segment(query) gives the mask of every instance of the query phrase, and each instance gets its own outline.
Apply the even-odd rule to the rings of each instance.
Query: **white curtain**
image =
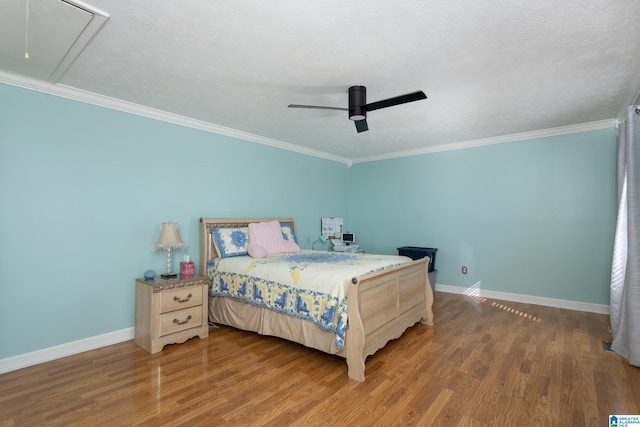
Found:
[[[611,349],[629,360],[630,364],[640,367],[640,106],[632,106],[628,108],[626,121],[619,125],[618,166],[618,215],[615,236],[610,295],[611,332],[613,337]]]

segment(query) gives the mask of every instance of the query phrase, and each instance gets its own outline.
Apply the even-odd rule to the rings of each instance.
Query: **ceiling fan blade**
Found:
[[[368,131],[368,127],[366,118],[361,120],[358,120],[354,121],[356,128],[356,129],[358,133],[366,131]]]
[[[346,108],[336,107],[320,106],[304,105],[294,104],[290,104],[289,103],[288,108],[293,108],[314,109],[318,109],[335,110],[348,111],[348,109]]]
[[[371,111],[379,109],[393,106],[425,99],[427,98],[423,91],[418,91],[412,93],[399,96],[367,104],[365,107],[367,111]]]

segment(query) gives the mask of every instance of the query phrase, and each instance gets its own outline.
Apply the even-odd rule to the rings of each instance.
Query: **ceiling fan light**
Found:
[[[349,118],[354,121],[364,120],[366,117],[366,88],[363,86],[353,86],[349,88],[349,106],[348,110],[349,114]]]

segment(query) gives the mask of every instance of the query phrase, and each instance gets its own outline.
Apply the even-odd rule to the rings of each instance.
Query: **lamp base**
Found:
[[[174,274],[161,274],[161,278],[164,279],[170,279],[177,278],[177,273],[172,273]]]

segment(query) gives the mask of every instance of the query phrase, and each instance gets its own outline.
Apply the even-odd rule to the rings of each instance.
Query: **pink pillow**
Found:
[[[249,244],[261,246],[266,251],[266,255],[269,255],[281,253],[290,253],[301,252],[299,247],[296,243],[284,239],[279,222],[275,220],[270,222],[252,223],[249,224]]]
[[[248,249],[248,253],[251,257],[256,258],[263,258],[267,256],[267,253],[265,248],[259,245],[255,244],[250,244]]]

